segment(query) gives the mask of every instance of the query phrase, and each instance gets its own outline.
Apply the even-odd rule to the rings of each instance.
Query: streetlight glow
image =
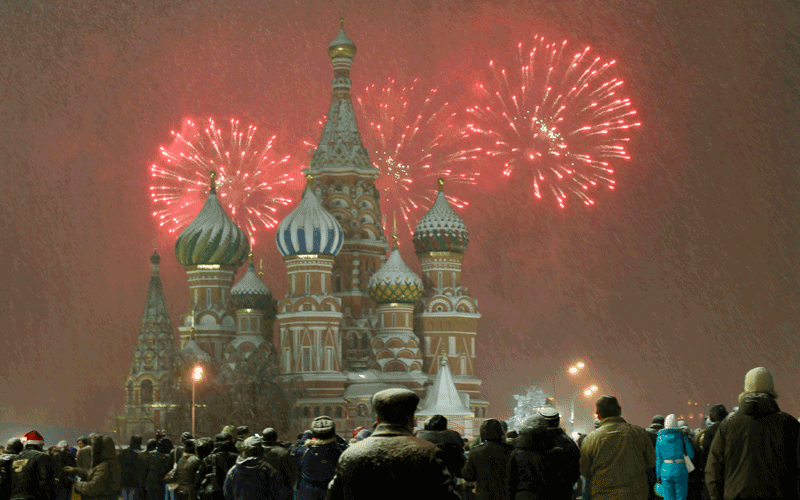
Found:
[[[201,366],[196,366],[194,369],[193,376],[194,380],[198,380],[198,381],[202,378],[203,370]]]
[[[589,396],[593,393],[592,392],[590,389],[588,389],[584,391],[584,395]]]
[[[573,366],[569,368],[569,373],[573,374],[577,373],[578,370],[579,369]]]
[[[598,387],[596,385],[592,385],[591,388],[590,388],[592,392],[594,392],[598,390]]]
[[[576,366],[580,369],[584,368],[585,364],[581,361],[582,362],[578,362]]]

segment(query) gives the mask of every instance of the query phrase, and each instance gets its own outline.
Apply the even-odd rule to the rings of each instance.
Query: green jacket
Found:
[[[647,470],[655,466],[655,451],[646,429],[628,423],[621,417],[609,417],[602,420],[599,428],[586,436],[582,443],[580,461],[581,474],[586,478],[590,488],[592,500],[613,500],[648,499],[649,485],[647,477]]]

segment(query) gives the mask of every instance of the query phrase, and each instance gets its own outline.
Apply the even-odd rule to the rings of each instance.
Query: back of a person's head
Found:
[[[605,395],[599,398],[596,402],[596,411],[599,418],[602,419],[621,416],[621,407],[616,398],[617,397]]]
[[[185,431],[187,432],[183,432],[180,438],[181,444],[185,446],[186,441],[193,439],[194,439],[194,437],[191,432]]]
[[[722,404],[718,404],[711,407],[709,413],[710,420],[713,422],[720,422],[726,418],[728,414],[726,407]]]
[[[129,444],[129,448],[135,450],[140,450],[141,448],[143,439],[142,436],[137,435],[133,435],[130,439]]]
[[[663,428],[665,424],[665,417],[662,415],[658,414],[653,416],[651,424],[654,428]]]
[[[212,451],[214,447],[214,440],[208,437],[204,437],[199,440],[197,444],[197,453],[198,457],[202,459],[209,455]]]
[[[157,444],[157,443],[156,439],[152,438],[148,440],[146,448],[146,451],[151,451],[156,450]]]
[[[264,442],[277,442],[278,438],[278,432],[273,428],[269,427],[262,430],[262,437]]]
[[[157,448],[157,452],[168,454],[172,451],[173,447],[171,440],[165,437],[158,441]]]
[[[258,457],[263,454],[262,439],[257,435],[255,436],[251,436],[244,440],[242,449],[242,453],[244,457]]]
[[[23,444],[20,439],[15,437],[8,440],[6,447],[6,452],[10,454],[16,454],[20,453],[23,449]]]
[[[502,441],[504,437],[503,429],[501,423],[496,419],[487,419],[480,424],[480,439],[487,441]]]
[[[446,418],[442,415],[437,414],[437,415],[432,416],[426,425],[426,430],[436,431],[440,431],[447,430],[447,426],[448,422]]]
[[[383,423],[399,425],[408,425],[413,422],[414,414],[420,399],[418,395],[411,390],[399,389],[388,389],[378,392],[373,396],[372,401],[373,409],[379,422]]]
[[[193,439],[189,439],[183,443],[185,453],[196,454],[197,450],[197,441]]]

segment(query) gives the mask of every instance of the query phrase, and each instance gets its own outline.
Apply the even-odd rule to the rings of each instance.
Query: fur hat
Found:
[[[662,415],[654,415],[652,419],[651,426],[651,427],[656,428],[663,428],[665,425],[665,417]]]
[[[558,411],[554,408],[550,407],[546,407],[539,410],[538,411],[544,418],[549,427],[554,428],[559,426],[560,422],[560,415]]]
[[[44,439],[39,432],[35,430],[32,430],[25,435],[25,445],[44,445]]]
[[[720,422],[726,418],[728,414],[728,412],[724,405],[718,404],[711,407],[709,413],[709,417],[712,422]]]
[[[374,394],[371,401],[373,409],[381,423],[400,424],[412,420],[420,400],[419,396],[414,392],[404,388],[397,388],[393,389],[387,389]]]
[[[278,438],[278,432],[273,428],[269,427],[262,430],[262,437],[263,441],[268,442],[277,442]]]
[[[545,430],[549,427],[546,420],[541,413],[537,412],[530,417],[524,421],[520,429],[520,434],[528,434],[537,433]]]
[[[746,374],[744,386],[744,393],[766,393],[777,399],[778,395],[776,391],[775,391],[773,378],[771,372],[766,367],[758,367],[751,370]]]
[[[688,427],[687,423],[683,420],[678,420],[677,425],[678,428],[684,429],[688,429]]]
[[[664,421],[664,428],[671,429],[679,428],[678,427],[678,422],[677,417],[673,414],[669,414]]]
[[[311,431],[314,437],[318,439],[326,439],[332,437],[335,433],[335,422],[328,416],[319,416],[312,421]]]

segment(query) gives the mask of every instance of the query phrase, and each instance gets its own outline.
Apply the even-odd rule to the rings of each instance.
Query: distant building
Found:
[[[171,404],[160,396],[171,369],[170,360],[234,364],[256,349],[266,349],[275,354],[282,372],[281,380],[300,394],[292,413],[297,429],[308,429],[315,416],[330,415],[343,435],[374,422],[369,400],[376,391],[392,387],[406,387],[417,392],[424,402],[419,409],[443,414],[464,434],[471,437],[487,414],[488,402],[479,397],[481,383],[475,373],[478,304],[461,282],[461,264],[469,239],[468,229],[447,201],[442,180],[434,203],[417,225],[412,240],[424,274],[420,277],[406,266],[397,248],[397,237],[391,250],[382,226],[379,193],[374,183],[379,174],[362,143],[351,100],[350,68],[357,48],[342,29],[327,48],[334,68],[332,100],[320,140],[311,158],[305,190],[297,208],[280,223],[275,238],[287,268],[288,292],[277,303],[251,264],[235,286],[236,271],[245,263],[250,248],[246,235],[229,219],[216,197],[213,180],[206,204],[176,242],[176,256],[187,272],[191,303],[179,324],[180,351],[176,353],[156,263],[129,378],[127,405],[117,421],[121,436],[151,432],[160,426]],[[273,324],[277,329],[277,345],[273,347]]]

